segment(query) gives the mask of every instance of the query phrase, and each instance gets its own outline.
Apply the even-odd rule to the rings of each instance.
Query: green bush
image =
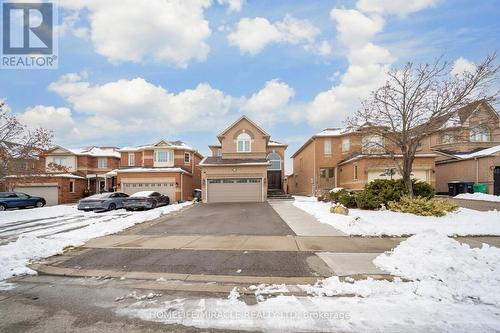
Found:
[[[398,180],[376,179],[365,186],[364,191],[372,192],[372,195],[377,196],[380,202],[386,204],[390,201],[398,201],[402,196],[406,194],[406,189],[403,182]]]
[[[378,195],[377,195],[372,191],[366,189],[356,194],[355,198],[356,206],[359,208],[372,210],[380,208],[381,204],[383,203]]]
[[[449,212],[455,211],[458,207],[458,206],[449,201],[443,200],[431,199],[420,197],[414,197],[404,196],[398,201],[392,201],[388,203],[388,207],[391,211],[407,213],[411,213],[416,215],[425,216],[437,216],[437,217],[446,215]]]
[[[344,189],[343,189],[336,192],[330,192],[330,197],[331,201],[333,201],[339,203],[348,208],[355,208],[357,207],[355,199],[355,194]]]
[[[429,183],[415,179],[412,179],[412,183],[414,195],[416,197],[421,197],[430,199],[434,197],[435,195],[435,191],[434,189]],[[403,183],[402,179],[401,182]]]

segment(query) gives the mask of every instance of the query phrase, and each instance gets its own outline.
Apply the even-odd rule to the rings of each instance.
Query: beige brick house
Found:
[[[488,102],[480,100],[458,110],[442,120],[439,129],[429,138],[432,149],[439,154],[436,163],[436,191],[444,193],[448,191],[448,183],[454,181],[469,181],[477,183],[484,183],[488,185],[488,193],[500,195],[500,116]]]
[[[217,136],[219,144],[209,146],[213,156],[205,157],[201,162],[203,200],[208,203],[223,202],[261,202],[266,200],[268,191],[282,191],[284,180],[284,155],[287,145],[271,140],[269,134],[246,116],[242,116]]]
[[[35,196],[41,196],[45,198],[48,205],[52,205],[75,202],[83,197],[85,192],[92,194],[107,191],[113,191],[116,187],[116,177],[109,173],[119,166],[120,156],[116,147],[90,147],[82,149],[68,149],[57,145],[43,154],[41,160],[44,165],[43,172],[31,175],[15,176],[9,176],[7,182],[9,189]]]
[[[183,200],[189,200],[193,198],[193,190],[201,188],[201,171],[199,166],[202,156],[199,152],[180,141],[175,141],[159,140],[157,143],[133,147],[124,147],[119,150],[121,156],[119,169],[115,170],[117,177],[118,190],[128,194],[132,194],[141,191],[156,191],[166,195],[170,198],[171,202]]]
[[[293,163],[293,174],[288,176],[288,185],[290,193],[309,195],[315,195],[335,187],[342,187],[347,189],[358,190],[362,189],[366,184],[375,179],[401,178],[398,173],[391,175],[388,171],[396,171],[396,163],[392,158],[382,152],[381,148],[386,144],[383,138],[369,133],[364,129],[355,130],[347,128],[341,129],[326,129],[314,135],[292,155]],[[435,185],[434,162],[437,155],[432,151],[427,143],[420,147],[413,165],[413,177]]]

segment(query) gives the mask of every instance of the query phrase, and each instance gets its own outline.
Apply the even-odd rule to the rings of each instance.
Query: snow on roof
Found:
[[[118,152],[116,148],[111,148],[103,147],[105,148],[97,147],[90,147],[92,148],[74,149],[67,149],[67,150],[76,155],[84,156],[103,157],[114,157],[118,158],[120,157],[120,153]]]
[[[118,173],[123,173],[144,172],[175,172],[188,173],[189,175],[189,172],[181,168],[172,167],[168,168],[142,168],[138,167],[140,168],[136,168],[118,169],[115,171]]]
[[[465,154],[454,154],[454,156],[460,159],[466,159],[491,155],[495,154],[500,152],[500,144],[496,146],[477,151],[473,153]]]
[[[141,192],[137,192],[131,195],[131,197],[147,197],[156,191],[139,191]]]
[[[352,130],[351,128],[328,128],[314,135],[315,136],[339,136],[353,131]]]
[[[276,141],[270,140],[268,144],[270,146],[285,146],[287,145]]]
[[[161,140],[160,141],[154,144],[147,144],[134,147],[131,146],[127,147],[123,147],[118,150],[121,151],[138,151],[150,149],[154,149],[160,147],[160,148],[163,146],[157,145],[162,142],[162,141],[166,143],[165,147],[175,149],[182,149],[186,150],[195,151],[196,150],[189,146],[185,143],[179,140],[175,141],[171,141]]]
[[[55,177],[68,178],[81,179],[85,179],[84,177],[71,174],[72,173],[55,173],[53,174],[44,174],[24,175],[9,175],[5,177],[8,178],[18,178],[25,177],[23,178],[30,177]]]

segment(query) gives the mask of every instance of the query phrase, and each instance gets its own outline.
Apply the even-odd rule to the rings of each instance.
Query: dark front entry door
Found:
[[[280,190],[281,188],[281,171],[268,171],[268,189],[271,190]]]
[[[496,166],[494,170],[494,195],[500,195],[500,167]]]

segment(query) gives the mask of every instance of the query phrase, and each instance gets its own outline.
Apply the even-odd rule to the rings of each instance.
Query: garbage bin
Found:
[[[464,181],[462,182],[458,182],[457,194],[466,193],[472,193],[474,192],[473,188],[474,182],[468,182]]]
[[[473,185],[474,194],[475,193],[487,193],[487,184],[483,183],[477,183]]]
[[[459,182],[449,182],[448,185],[448,195],[453,197],[457,195],[458,193],[458,186]]]

